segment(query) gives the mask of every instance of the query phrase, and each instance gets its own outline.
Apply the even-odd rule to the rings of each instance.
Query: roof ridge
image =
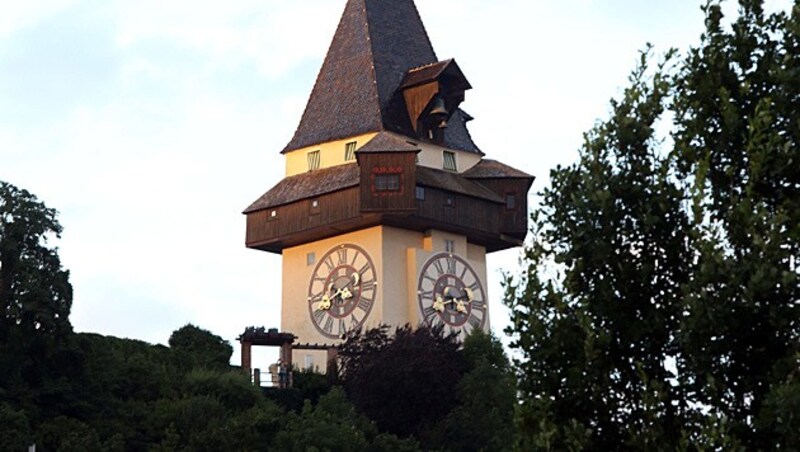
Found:
[[[414,67],[408,70],[407,72],[413,72],[421,70],[441,64],[454,61],[454,58],[448,58],[448,59],[426,64],[421,66]]]
[[[377,115],[380,119],[380,132],[385,130],[385,126],[382,117],[382,108],[380,100],[380,95],[378,90],[377,81],[378,77],[375,68],[375,58],[374,39],[372,39],[372,29],[370,25],[368,13],[366,4],[367,0],[360,0],[362,1],[366,32],[369,41],[368,46],[371,64],[370,65],[370,72],[372,76],[372,93],[375,100],[375,106],[377,109]]]

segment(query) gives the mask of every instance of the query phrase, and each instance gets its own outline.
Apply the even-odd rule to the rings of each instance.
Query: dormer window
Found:
[[[380,175],[376,175],[375,180],[375,187],[376,191],[400,191],[400,174],[382,174]]]
[[[443,169],[451,171],[457,171],[457,167],[456,156],[455,152],[449,151],[443,151]]]
[[[402,167],[384,167],[383,166],[373,168],[371,178],[371,190],[374,195],[381,195],[381,196],[398,194],[402,193]]]
[[[308,170],[310,171],[319,170],[321,162],[320,150],[316,150],[308,153],[307,156],[308,166]]]

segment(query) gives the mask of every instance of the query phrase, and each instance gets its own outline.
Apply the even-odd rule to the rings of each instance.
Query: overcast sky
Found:
[[[70,272],[75,295],[71,319],[76,330],[165,343],[172,331],[191,321],[233,342],[247,325],[280,326],[280,257],[244,248],[244,208],[283,177],[281,150],[294,133],[346,0],[0,0],[0,179],[29,190],[59,212],[64,234],[58,244],[63,264]],[[488,156],[537,176],[532,194],[544,187],[551,166],[573,163],[584,132],[608,113],[608,100],[620,93],[641,49],[650,41],[659,54],[671,46],[684,49],[698,42],[703,22],[699,0],[642,1],[638,0],[416,0],[439,59],[455,58],[473,86],[462,107],[477,119],[469,124],[475,141]],[[500,333],[508,320],[501,303],[500,269],[515,271],[519,250],[509,250],[488,257],[493,330]],[[775,0],[770,8],[788,7],[789,0]]]

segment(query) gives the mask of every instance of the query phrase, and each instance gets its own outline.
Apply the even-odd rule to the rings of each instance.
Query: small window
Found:
[[[318,199],[314,199],[309,201],[309,211],[311,215],[316,215],[320,213],[320,203]]]
[[[445,251],[449,253],[455,253],[456,251],[455,246],[455,242],[452,240],[445,240]]]
[[[443,151],[443,169],[453,171],[457,171],[456,156],[454,152],[448,151]]]
[[[350,142],[346,143],[345,148],[345,161],[351,161],[356,160],[355,152],[356,150],[357,142],[353,141],[355,142]]]
[[[277,210],[272,210],[270,213],[270,219],[277,219],[278,215],[278,214]]]
[[[321,159],[319,150],[318,150],[307,153],[308,167],[309,171],[313,171],[320,168]]]
[[[374,182],[376,191],[400,191],[400,174],[380,174],[375,176]]]
[[[448,207],[455,207],[455,200],[453,196],[448,194],[445,200],[445,206]]]
[[[505,197],[505,202],[507,211],[508,210],[516,210],[517,206],[516,194],[514,193],[507,193]]]
[[[316,259],[314,251],[310,253],[307,253],[307,265],[310,266],[315,264],[316,263]]]
[[[417,200],[425,200],[425,188],[421,186],[416,186],[415,195]]]

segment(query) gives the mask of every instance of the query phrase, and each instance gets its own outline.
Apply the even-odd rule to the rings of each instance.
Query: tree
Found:
[[[681,343],[686,355],[681,371],[692,378],[686,382],[692,399],[708,408],[715,417],[727,419],[731,434],[748,449],[799,448],[797,416],[786,415],[797,408],[800,362],[800,284],[797,265],[800,256],[800,124],[797,119],[800,108],[800,2],[796,2],[790,17],[783,13],[766,15],[761,0],[740,0],[739,15],[728,29],[718,4],[707,5],[707,28],[699,46],[689,53],[676,80],[674,154],[682,175],[692,182],[688,189],[692,197],[698,267],[686,289],[686,306],[681,331]]]
[[[380,430],[402,437],[414,435],[427,447],[432,433],[445,416],[457,405],[458,384],[466,370],[466,363],[455,336],[445,336],[441,329],[399,327],[393,336],[389,336],[387,326],[350,335],[340,349],[342,382],[349,399],[358,409],[375,422]]]
[[[620,101],[612,101],[612,117],[586,134],[578,164],[551,171],[551,186],[545,190],[542,206],[534,214],[534,242],[524,251],[530,267],[520,280],[508,280],[506,302],[512,310],[513,330],[517,337],[512,346],[521,349],[524,359],[516,359],[523,398],[520,421],[522,447],[551,450],[584,449],[610,450],[623,446],[635,449],[655,449],[680,437],[681,418],[686,408],[670,381],[677,376],[670,368],[670,359],[676,359],[676,331],[679,320],[682,283],[687,282],[691,259],[687,241],[688,220],[681,208],[682,194],[671,178],[669,168],[659,150],[654,128],[663,111],[670,86],[661,66],[653,75],[648,69],[649,53],[643,53],[640,65],[631,77],[631,84]],[[550,268],[557,275],[549,278],[544,270]]]
[[[322,396],[315,407],[308,400],[300,413],[288,413],[286,427],[277,434],[273,446],[275,450],[304,452],[309,450],[332,451],[349,451],[353,450],[397,452],[420,450],[414,440],[400,440],[396,436],[381,433],[369,419],[359,414],[340,388],[334,388],[329,393]]]
[[[439,437],[436,442],[448,451],[500,451],[511,450],[513,444],[510,440],[514,435],[514,410],[516,399],[516,389],[513,373],[500,341],[495,337],[480,330],[475,330],[464,340],[463,351],[467,364],[467,372],[462,378],[457,387],[458,404],[446,417],[439,426],[436,433]]]
[[[179,355],[178,359],[187,370],[200,367],[210,369],[225,370],[230,368],[230,359],[234,349],[228,342],[206,330],[187,324],[172,333],[169,339],[169,346]]]
[[[69,273],[62,269],[56,248],[47,246],[51,238],[59,238],[62,228],[56,218],[58,213],[53,209],[48,208],[33,195],[6,182],[0,181],[0,340],[5,341],[12,327],[31,334],[66,334],[72,330],[68,320],[72,299],[72,290],[68,280]]]
[[[34,429],[48,412],[68,404],[66,384],[60,377],[68,375],[75,371],[76,364],[69,342],[72,329],[68,318],[72,300],[72,289],[68,280],[69,274],[62,268],[57,251],[49,242],[59,237],[62,229],[57,220],[57,212],[47,207],[33,195],[8,183],[0,181],[0,395],[26,418]]]
[[[521,447],[533,449],[667,449],[758,450],[800,447],[797,438],[800,360],[800,284],[797,263],[800,258],[800,175],[797,163],[800,140],[800,1],[790,14],[765,15],[762,0],[741,0],[739,16],[728,28],[716,1],[705,6],[707,28],[699,44],[672,68],[661,64],[654,74],[647,71],[647,53],[620,101],[612,101],[611,117],[588,133],[577,164],[551,171],[551,184],[533,215],[533,242],[525,249],[526,273],[507,280],[506,304],[512,309],[515,344],[523,356],[516,363],[522,396],[519,417]],[[655,132],[658,123],[672,127],[672,141],[658,141]]]

